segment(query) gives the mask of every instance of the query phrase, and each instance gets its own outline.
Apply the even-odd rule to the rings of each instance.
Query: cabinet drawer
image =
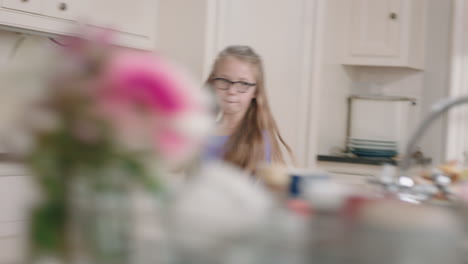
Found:
[[[0,238],[0,264],[14,264],[25,263],[24,258],[26,254],[26,241],[24,237],[11,237],[9,238]]]
[[[0,162],[0,177],[5,176],[22,176],[29,175],[28,170],[26,166],[19,163],[4,162]]]
[[[51,17],[69,20],[76,20],[76,17],[78,13],[79,5],[79,1],[67,0],[47,0],[43,2],[43,15],[49,16]]]
[[[42,4],[42,0],[3,0],[2,3],[2,7],[15,10],[27,12],[32,13],[37,13],[37,14],[41,13]]]
[[[0,223],[5,222],[23,221],[26,220],[28,211],[34,201],[37,197],[37,189],[35,189],[32,181],[32,177],[26,176],[2,176],[0,179]]]

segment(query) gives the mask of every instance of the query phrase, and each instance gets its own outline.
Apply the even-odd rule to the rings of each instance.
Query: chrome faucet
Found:
[[[411,158],[412,154],[416,149],[417,144],[434,120],[438,118],[443,114],[450,109],[455,106],[464,104],[468,103],[468,96],[465,96],[457,98],[448,98],[441,101],[433,105],[431,111],[418,128],[412,136],[408,142],[405,153],[401,162],[399,165],[399,171],[402,175],[406,174],[411,165],[412,160]]]
[[[453,107],[464,104],[468,104],[468,96],[464,96],[457,98],[447,98],[433,105],[430,113],[423,121],[411,137],[408,142],[403,158],[399,164],[397,170],[394,170],[394,174],[391,181],[388,179],[380,179],[381,184],[383,184],[388,191],[395,193],[411,194],[421,198],[415,200],[424,200],[429,198],[436,192],[435,188],[444,193],[448,194],[448,186],[451,182],[450,178],[444,175],[438,169],[430,173],[434,183],[432,186],[420,186],[416,185],[411,175],[409,175],[408,171],[412,164],[412,155],[416,150],[416,146],[426,131],[436,119]]]

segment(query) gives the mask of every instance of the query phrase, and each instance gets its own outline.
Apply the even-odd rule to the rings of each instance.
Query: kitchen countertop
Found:
[[[396,160],[392,158],[370,157],[350,157],[344,156],[324,155],[317,155],[317,160],[320,161],[336,162],[345,163],[363,164],[370,165],[376,165],[389,164],[396,165],[397,161]]]

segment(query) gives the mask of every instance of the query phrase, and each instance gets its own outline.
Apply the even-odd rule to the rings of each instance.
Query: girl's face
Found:
[[[225,114],[236,114],[240,113],[242,114],[246,112],[253,98],[255,98],[256,86],[255,67],[249,63],[232,56],[228,56],[217,63],[211,83],[215,89],[219,104]]]

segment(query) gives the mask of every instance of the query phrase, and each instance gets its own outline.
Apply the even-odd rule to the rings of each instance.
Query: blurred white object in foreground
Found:
[[[244,247],[246,243],[255,239],[255,234],[264,222],[272,205],[271,200],[266,191],[259,185],[255,185],[250,177],[238,169],[222,163],[210,163],[204,165],[194,177],[180,190],[170,210],[170,226],[174,236],[174,251],[176,255],[184,260],[190,260],[190,263],[228,263],[229,255],[233,253],[233,249]]]

